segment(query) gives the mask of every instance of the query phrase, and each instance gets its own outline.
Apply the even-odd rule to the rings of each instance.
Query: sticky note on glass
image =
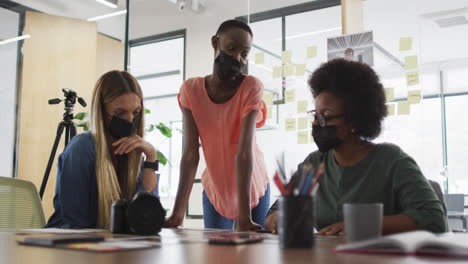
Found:
[[[311,47],[307,47],[307,56],[308,60],[310,58],[315,58],[317,55],[317,46],[309,46]]]
[[[284,98],[285,96],[285,103],[288,103],[296,101],[296,91],[294,90],[286,90],[285,93]]]
[[[294,71],[294,65],[292,64],[287,64],[283,66],[283,77],[289,77],[293,75]]]
[[[282,54],[282,60],[283,64],[290,63],[291,63],[292,53],[292,51],[290,50],[288,51],[283,51]]]
[[[406,56],[404,59],[404,64],[405,70],[408,70],[417,68],[418,64],[417,56],[415,55],[413,56]]]
[[[412,48],[412,38],[410,37],[404,37],[400,38],[399,46],[399,50],[401,51],[405,51],[413,49]]]
[[[264,64],[264,53],[262,52],[258,53],[256,53],[255,56],[255,63],[258,64]]]
[[[391,116],[395,115],[395,104],[387,104],[387,110],[388,116]]]
[[[408,92],[408,102],[411,104],[416,104],[420,103],[421,99],[421,90],[413,90]]]
[[[294,118],[286,118],[285,121],[285,125],[286,131],[295,131],[296,129],[296,119]]]
[[[276,79],[281,78],[282,76],[283,71],[283,67],[281,66],[274,66],[273,69],[273,78]]]
[[[269,105],[273,105],[273,93],[264,93],[263,98],[264,101],[267,106]]]
[[[386,100],[386,102],[390,102],[394,100],[394,88],[386,88],[384,89]]]
[[[308,132],[306,131],[299,131],[297,134],[297,144],[308,144]]]
[[[267,107],[267,120],[270,119],[272,119],[272,107]]]
[[[304,76],[306,72],[306,64],[297,64],[296,67],[296,76]]]
[[[398,115],[409,115],[410,113],[410,105],[408,101],[399,101],[398,104]]]
[[[302,101],[297,101],[297,112],[300,113],[306,113],[307,111],[308,105],[308,101],[306,100],[300,100]]]
[[[308,124],[309,122],[307,117],[301,117],[299,118],[298,119],[298,130],[308,129],[306,128],[308,128]]]
[[[419,84],[419,72],[417,71],[413,71],[415,72],[408,72],[406,73],[407,85],[410,86],[416,85]]]

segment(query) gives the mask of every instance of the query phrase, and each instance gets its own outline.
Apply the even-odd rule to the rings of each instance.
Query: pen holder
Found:
[[[314,200],[312,196],[283,196],[279,198],[279,200],[278,230],[280,239],[280,246],[283,248],[312,248],[314,245],[314,225],[315,221],[314,210]]]

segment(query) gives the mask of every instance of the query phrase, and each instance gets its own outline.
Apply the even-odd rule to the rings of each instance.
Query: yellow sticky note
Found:
[[[302,101],[297,101],[297,109],[298,113],[305,113],[307,112],[308,102],[307,100],[300,100]]]
[[[294,65],[292,64],[287,64],[283,66],[283,77],[289,77],[293,75],[294,71]]]
[[[297,144],[308,144],[308,132],[306,131],[299,131],[297,134]]]
[[[282,54],[282,60],[283,64],[290,63],[291,63],[292,53],[292,51],[290,50],[286,51],[283,51]]]
[[[283,71],[283,67],[281,66],[274,66],[273,69],[273,78],[276,79],[281,78],[282,76]]]
[[[410,113],[410,105],[408,101],[399,101],[398,104],[398,115],[409,115]]]
[[[410,86],[416,85],[419,84],[419,72],[417,71],[413,71],[415,72],[408,72],[406,73],[407,85]]]
[[[391,116],[395,115],[395,104],[387,104],[387,108],[388,116]]]
[[[264,53],[262,52],[258,53],[256,53],[255,56],[255,63],[258,64],[264,64]]]
[[[390,102],[394,100],[394,88],[386,88],[384,89],[386,98],[386,102]]]
[[[294,118],[286,118],[285,121],[285,125],[286,131],[295,131],[296,129],[296,119]]]
[[[415,55],[413,56],[406,56],[404,59],[404,64],[405,70],[408,70],[417,68],[418,64],[417,56]]]
[[[420,103],[421,99],[421,90],[413,90],[408,92],[408,102],[411,104],[416,104]]]
[[[307,50],[307,58],[315,58],[317,55],[317,46],[310,46],[312,47],[308,47]]]
[[[288,103],[296,101],[296,91],[294,90],[286,90],[285,93],[285,103]]]
[[[273,105],[273,93],[264,93],[263,98],[263,100],[267,106],[269,105]]]
[[[309,122],[307,117],[301,117],[299,118],[298,119],[298,130],[308,129],[306,128],[308,128],[308,124]]]
[[[306,72],[306,64],[297,64],[296,67],[296,76],[304,76]]]
[[[270,119],[272,119],[272,107],[267,107],[267,120]]]
[[[399,50],[401,51],[405,51],[413,49],[412,48],[412,38],[410,37],[404,37],[400,38],[399,46]]]

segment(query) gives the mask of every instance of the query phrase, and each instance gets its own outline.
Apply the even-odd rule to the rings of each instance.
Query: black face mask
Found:
[[[135,117],[133,121],[134,122],[129,122],[116,116],[112,116],[111,124],[110,125],[109,129],[111,134],[114,138],[119,139],[123,137],[127,137],[135,133],[137,130],[140,124],[140,116]]]
[[[245,66],[245,64],[237,60],[220,49],[220,53],[219,54],[215,60],[215,72],[219,79],[224,80],[229,78],[233,78],[241,74],[243,69]]]
[[[342,140],[338,138],[336,134],[337,130],[337,126],[326,126],[322,127],[319,125],[313,125],[313,128],[312,135],[316,144],[318,147],[320,152],[324,153],[336,147],[342,143]]]

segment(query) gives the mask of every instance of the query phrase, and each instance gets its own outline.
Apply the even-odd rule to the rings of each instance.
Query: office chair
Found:
[[[445,202],[447,207],[448,215],[448,219],[458,219],[462,221],[462,223],[463,229],[467,230],[468,226],[467,222],[468,214],[464,214],[464,194],[445,194],[444,197]]]
[[[39,196],[36,188],[34,184],[28,181],[17,179],[4,177],[0,177],[0,230],[5,229],[41,228],[45,226],[45,217]]]

